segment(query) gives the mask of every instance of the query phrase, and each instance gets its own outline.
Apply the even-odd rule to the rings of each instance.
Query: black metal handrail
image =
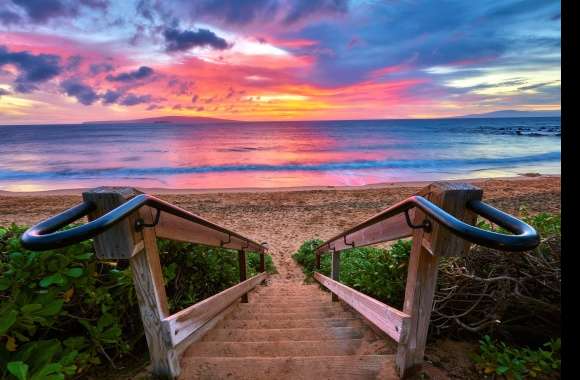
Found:
[[[331,243],[379,222],[416,207],[423,211],[426,215],[446,228],[452,233],[473,243],[492,248],[507,251],[526,251],[534,248],[540,243],[540,237],[536,230],[524,222],[481,201],[469,201],[466,206],[480,216],[506,229],[515,235],[506,234],[485,230],[468,224],[451,215],[423,197],[416,195],[396,204],[358,225],[328,240],[316,248],[316,253],[320,254],[331,250]],[[428,223],[421,227],[429,227]]]
[[[42,251],[66,246],[90,239],[112,227],[126,218],[141,207],[148,206],[156,209],[158,213],[163,212],[182,218],[232,237],[245,241],[247,246],[252,250],[263,253],[267,250],[265,246],[252,240],[213,223],[169,203],[148,194],[140,194],[105,214],[83,225],[59,232],[55,232],[87,215],[97,207],[93,202],[85,201],[30,228],[22,235],[21,242],[24,247],[31,250]]]

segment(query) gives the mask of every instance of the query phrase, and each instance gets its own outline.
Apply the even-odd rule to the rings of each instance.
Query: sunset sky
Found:
[[[560,108],[560,2],[551,0],[497,1],[261,0],[194,1],[108,0],[0,0],[0,124],[72,123],[93,120],[127,119],[171,115],[216,117],[243,120],[285,120],[407,118],[441,117],[508,109],[531,110],[556,110]]]

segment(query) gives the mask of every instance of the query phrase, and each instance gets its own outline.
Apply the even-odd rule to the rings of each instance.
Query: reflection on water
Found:
[[[515,118],[511,119],[474,119],[248,123],[201,125],[96,125],[10,126],[0,127],[0,190],[32,190],[119,185],[147,187],[191,188],[220,188],[343,185],[359,185],[382,182],[412,180],[427,180],[515,175],[523,172],[560,173],[560,118]]]

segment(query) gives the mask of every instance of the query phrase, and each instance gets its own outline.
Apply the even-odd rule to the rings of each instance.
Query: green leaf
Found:
[[[0,316],[0,336],[4,335],[5,332],[15,323],[17,319],[18,313],[16,310],[12,309]]]
[[[64,303],[64,300],[54,300],[44,306],[37,314],[41,316],[52,316],[58,314],[61,310]]]
[[[39,310],[42,309],[43,305],[41,304],[28,304],[21,307],[21,312],[24,314],[29,314]]]
[[[40,286],[45,288],[53,284],[62,285],[65,283],[65,279],[63,275],[59,273],[54,274],[46,277],[42,279],[39,283]]]
[[[19,380],[27,380],[29,366],[28,365],[21,361],[16,361],[14,362],[10,362],[7,364],[7,368],[9,372],[13,375]]]
[[[91,252],[85,252],[87,253],[78,254],[80,255],[75,255],[74,258],[78,260],[85,260],[90,259],[93,255],[93,253]]]
[[[509,367],[505,366],[500,366],[496,368],[496,372],[499,374],[503,374],[507,372],[508,370],[509,372]]]
[[[0,278],[0,291],[3,291],[11,287],[13,281],[5,277],[1,277],[3,278]]]
[[[66,275],[73,278],[77,278],[83,275],[83,269],[81,268],[76,267],[74,268],[70,268],[66,273]]]
[[[50,380],[48,379],[55,380],[64,380],[64,374],[61,373],[62,365],[59,363],[49,363],[44,366],[31,377],[31,380]]]

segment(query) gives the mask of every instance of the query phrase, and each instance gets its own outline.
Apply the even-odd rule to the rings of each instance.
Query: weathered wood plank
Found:
[[[246,253],[244,250],[240,250],[239,252],[238,250],[238,255],[239,273],[240,283],[244,282],[247,278],[247,266]],[[248,303],[248,297],[247,293],[244,293],[241,297],[241,303]]]
[[[164,325],[164,329],[170,332],[172,345],[175,346],[197,330],[219,313],[243,295],[247,293],[266,278],[267,273],[261,273],[249,279],[202,301],[164,319],[162,323]]]
[[[462,239],[455,236],[437,223],[432,223],[433,227],[432,232],[426,232],[422,229],[415,229],[413,233],[413,243],[409,259],[407,279],[403,312],[410,316],[410,327],[407,341],[399,343],[396,360],[399,375],[404,378],[423,362],[427,337],[437,280],[438,264],[439,257],[462,255],[471,246]],[[482,194],[479,189],[467,184],[438,182],[430,185],[418,193],[436,205],[455,216],[469,223],[475,223],[474,214],[465,210],[466,202],[472,199],[480,199]],[[413,224],[420,224],[425,218],[424,212],[416,209]]]
[[[169,378],[178,376],[180,372],[178,353],[173,349],[168,330],[163,330],[162,320],[169,315],[166,295],[159,256],[157,249],[155,231],[151,228],[144,228],[141,233],[143,238],[144,247],[142,251],[131,258],[130,263],[133,277],[133,281],[141,313],[141,317],[143,324],[153,370],[156,375],[164,376]],[[153,219],[150,208],[139,209],[139,216],[147,223],[151,223]]]
[[[336,251],[339,251],[351,248],[353,242],[355,247],[360,247],[409,237],[412,233],[412,229],[407,225],[404,214],[399,214],[350,234],[346,238],[346,244],[344,238],[339,238],[329,243],[331,249],[333,246]],[[409,211],[412,220],[414,209]]]
[[[477,219],[477,214],[467,208],[466,205],[470,200],[482,200],[483,191],[479,188],[470,184],[465,183],[443,182],[435,182],[420,191],[427,199],[439,207],[452,215],[468,224],[474,225]],[[467,254],[471,246],[470,242],[462,238],[455,235],[438,223],[432,221],[432,228],[431,232],[424,235],[424,245],[432,254],[436,254],[441,257],[446,256],[458,256]]]
[[[222,246],[225,248],[239,250],[244,248],[249,251],[263,252],[263,247],[250,242],[249,243],[242,239],[232,236],[228,236],[227,234],[179,217],[167,213],[161,212],[159,222],[155,227],[157,237],[167,239],[185,242],[201,244],[218,247]]]
[[[135,230],[135,221],[142,218],[145,223],[153,223],[153,217],[150,207],[143,207],[123,221],[101,234],[95,238],[95,248],[98,258],[115,259],[129,259],[142,320],[150,354],[153,371],[156,375],[164,377],[173,377],[179,375],[179,362],[176,351],[172,349],[169,334],[163,331],[161,323],[162,319],[168,316],[168,308],[161,266],[157,249],[155,232],[153,228],[145,228],[140,231]],[[97,210],[90,215],[90,220],[94,219],[119,206],[140,193],[134,189],[128,188],[99,188],[83,194],[84,199],[94,202],[97,206]]]
[[[321,274],[316,271],[314,278],[342,300],[353,308],[382,331],[398,342],[404,342],[407,338],[409,327],[409,315],[385,304]]]
[[[139,246],[143,237],[133,228],[138,217],[137,212],[106,231],[98,235],[94,239],[94,244],[97,257],[103,259],[128,259],[140,251]],[[105,214],[114,209],[133,197],[141,193],[135,189],[131,188],[100,187],[83,193],[83,200],[92,202],[96,205],[96,209],[88,215],[89,222]]]
[[[331,277],[333,281],[339,282],[340,280],[340,252],[336,251],[333,251],[332,255],[331,268]],[[333,302],[338,302],[338,296],[334,293],[333,292],[331,298]]]

